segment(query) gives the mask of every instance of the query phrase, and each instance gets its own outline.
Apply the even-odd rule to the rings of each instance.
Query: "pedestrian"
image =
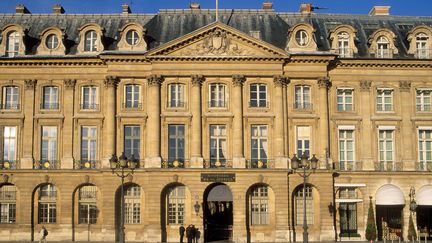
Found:
[[[39,243],[46,243],[46,238],[48,234],[48,232],[46,228],[44,227],[46,226],[42,226],[42,227],[39,233],[40,234],[40,238]]]
[[[196,230],[195,225],[192,225],[191,234],[191,236],[193,243],[196,243],[195,234],[196,236]]]
[[[183,240],[185,232],[185,228],[182,223],[181,226],[179,228],[180,242],[181,243],[183,243]]]
[[[195,243],[199,243],[199,240],[201,236],[201,231],[200,233],[199,228],[196,228],[195,231]]]
[[[190,225],[188,225],[186,229],[186,235],[188,243],[192,243],[192,226]]]

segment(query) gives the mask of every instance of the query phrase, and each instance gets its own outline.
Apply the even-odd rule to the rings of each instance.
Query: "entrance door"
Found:
[[[432,239],[432,206],[427,206],[419,205],[416,210],[417,216],[417,224],[419,232],[419,235],[423,240],[425,236],[426,237],[430,240]]]
[[[357,231],[357,203],[340,203],[339,211],[340,215],[340,230],[341,236],[346,237],[356,237],[358,236]]]
[[[402,235],[403,223],[402,214],[404,205],[377,205],[376,208],[378,237],[381,241],[386,235],[386,240],[397,240],[399,239],[403,240],[403,233]]]
[[[205,242],[228,240],[232,239],[233,211],[233,199],[231,191],[227,185],[223,184],[211,184],[206,190],[204,194],[204,238]]]

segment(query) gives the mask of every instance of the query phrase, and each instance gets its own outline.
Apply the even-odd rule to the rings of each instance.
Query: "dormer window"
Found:
[[[66,49],[63,42],[64,36],[64,32],[60,29],[56,27],[49,27],[45,29],[38,35],[41,37],[41,41],[37,48],[37,54],[40,55],[65,55]]]
[[[378,29],[370,36],[369,43],[370,45],[369,52],[377,58],[393,58],[393,55],[398,54],[398,49],[396,48],[395,43],[396,36],[394,33],[387,29]]]
[[[348,33],[346,32],[342,32],[337,35],[338,41],[338,48],[337,50],[340,57],[352,57],[351,51],[349,47],[349,39],[350,37]]]
[[[428,46],[429,36],[428,36],[424,33],[420,33],[416,35],[416,43],[417,53],[417,57],[421,59],[425,59],[429,58],[429,51]]]
[[[385,36],[381,36],[378,38],[377,45],[377,50],[376,57],[379,58],[391,58],[390,50],[389,46],[389,42],[388,40]]]
[[[120,37],[121,37],[117,44],[118,50],[123,51],[147,51],[147,44],[145,40],[145,37],[146,29],[142,27],[142,25],[138,23],[132,22],[133,23],[128,23],[121,28],[120,31]]]
[[[47,36],[46,41],[45,43],[47,48],[51,50],[57,48],[59,44],[59,40],[57,36],[55,34],[51,34]]]
[[[352,58],[358,51],[355,44],[356,29],[349,25],[339,25],[330,31],[330,35],[329,38],[331,42],[331,50],[335,50],[333,51],[338,54],[340,58]]]
[[[85,40],[84,51],[87,52],[93,52],[97,51],[97,39],[98,37],[96,31],[92,30],[85,32]]]
[[[140,37],[139,36],[138,32],[135,30],[129,30],[126,35],[126,40],[129,45],[136,45],[138,42]]]
[[[77,54],[96,54],[97,52],[101,52],[104,50],[104,46],[102,42],[102,41],[104,34],[104,29],[99,26],[98,24],[92,23],[91,24],[87,24],[83,26],[79,29],[80,33],[80,39],[79,44],[77,48]]]
[[[309,38],[307,32],[304,30],[301,30],[297,31],[295,35],[296,41],[299,46],[306,46],[309,40]]]
[[[408,32],[407,39],[410,43],[408,51],[408,55],[409,54],[415,55],[413,56],[420,59],[428,59],[432,57],[431,52],[432,46],[432,42],[431,38],[432,34],[432,27],[424,25],[420,26],[418,26],[414,28]]]
[[[7,36],[6,56],[9,57],[14,57],[18,55],[19,54],[20,40],[21,39],[20,34],[16,31],[11,31]]]

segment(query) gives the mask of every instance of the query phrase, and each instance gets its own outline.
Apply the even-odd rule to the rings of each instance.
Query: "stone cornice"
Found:
[[[428,69],[432,68],[432,61],[426,60],[399,60],[393,59],[389,60],[389,59],[384,60],[372,59],[354,59],[352,60],[340,60],[335,64],[336,68],[423,68]]]
[[[0,59],[0,66],[20,66],[18,67],[27,66],[99,66],[107,64],[102,60],[98,58],[91,57],[69,58],[67,58],[43,57],[45,58],[30,58],[8,59],[4,58]]]

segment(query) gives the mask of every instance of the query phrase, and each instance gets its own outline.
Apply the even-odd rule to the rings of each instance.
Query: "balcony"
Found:
[[[11,170],[19,168],[19,161],[15,160],[0,160],[0,170]]]
[[[126,102],[128,103],[122,103],[122,108],[126,110],[141,110],[142,108],[142,103],[132,103]]]
[[[393,49],[378,49],[377,51],[376,49],[375,57],[378,58],[393,58]]]
[[[178,159],[173,159],[163,160],[162,163],[162,168],[185,168],[185,164],[189,162],[182,159],[176,158]]]
[[[231,160],[221,159],[213,159],[213,158],[209,160],[204,162],[204,167],[207,168],[232,168],[232,162]]]
[[[299,110],[312,110],[313,108],[313,107],[312,103],[306,102],[295,102],[293,106],[294,109]]]
[[[215,100],[211,101],[210,100],[208,104],[209,108],[226,108],[227,106],[227,102],[222,100],[217,101]]]
[[[265,101],[267,100],[262,100],[258,101],[254,100],[255,101],[250,101],[249,103],[249,107],[252,108],[268,108],[269,106],[269,102]]]
[[[58,110],[59,108],[59,103],[41,103],[40,109],[47,110]]]
[[[76,160],[74,163],[74,168],[77,169],[87,170],[96,169],[100,169],[101,167],[100,161],[98,160]]]
[[[432,170],[432,162],[420,162],[416,163],[416,170],[419,171],[426,171],[431,172]]]
[[[250,159],[252,160],[248,160],[246,165],[248,169],[249,168],[264,169],[269,168],[273,168],[274,166],[274,164],[272,160],[264,159]]]
[[[18,103],[8,103],[4,104],[0,104],[0,109],[3,110],[19,110],[20,106],[20,104]]]
[[[83,110],[99,110],[99,104],[80,104],[80,109]]]
[[[392,171],[394,172],[399,171],[403,171],[403,163],[401,162],[377,162],[374,164],[375,170],[376,171]]]
[[[340,58],[352,58],[354,55],[354,50],[351,48],[338,48],[337,50],[336,48],[336,53],[338,54]]]
[[[335,162],[335,169],[339,171],[361,171],[362,169],[362,162],[357,161],[355,162],[345,162],[339,161],[341,162]]]
[[[60,161],[54,160],[39,160],[34,162],[34,169],[46,170],[55,169],[60,169]]]
[[[429,49],[425,49],[421,48],[423,49],[418,49],[416,50],[416,54],[415,56],[420,59],[430,59],[431,57],[431,50]]]

